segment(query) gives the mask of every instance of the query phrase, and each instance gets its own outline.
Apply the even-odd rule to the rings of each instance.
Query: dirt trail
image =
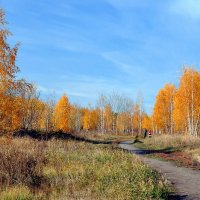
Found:
[[[171,199],[196,200],[200,200],[200,171],[194,170],[187,168],[181,167],[177,167],[174,163],[166,161],[162,161],[155,159],[151,158],[147,158],[143,155],[146,155],[145,150],[141,150],[135,147],[134,148],[133,142],[129,141],[130,142],[123,142],[119,144],[120,148],[127,150],[131,152],[140,156],[142,160],[152,168],[163,174],[166,178],[168,180],[173,184],[178,193],[179,197],[173,198]]]

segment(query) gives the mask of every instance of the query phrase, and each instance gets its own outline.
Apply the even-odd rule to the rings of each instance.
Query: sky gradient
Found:
[[[194,0],[83,0],[61,0],[57,1],[49,0],[38,1],[28,0],[0,0],[0,6],[6,11],[6,19],[9,23],[7,27],[14,34],[8,41],[12,45],[19,41],[21,45],[18,56],[17,63],[21,70],[19,77],[24,77],[36,83],[43,97],[55,92],[57,99],[64,93],[68,95],[71,102],[86,106],[90,101],[94,106],[99,94],[103,92],[107,94],[114,90],[121,92],[134,99],[136,99],[138,92],[143,94],[144,100],[144,106],[147,112],[151,112],[158,90],[166,84],[167,82],[177,84],[181,73],[181,69],[182,65],[194,65],[199,70],[200,58],[200,0]]]

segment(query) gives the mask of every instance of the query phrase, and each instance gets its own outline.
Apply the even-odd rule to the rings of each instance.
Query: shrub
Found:
[[[32,141],[32,145],[29,140],[11,140],[1,139],[0,152],[0,156],[1,160],[0,165],[0,185],[14,185],[23,183],[24,184],[28,186],[32,186],[36,187],[41,185],[42,177],[42,173],[41,175],[42,170],[45,160],[43,149],[44,149],[44,144],[39,142],[35,143],[37,142]]]

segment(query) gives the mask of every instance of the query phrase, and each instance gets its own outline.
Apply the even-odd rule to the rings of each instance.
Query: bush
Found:
[[[42,169],[45,162],[44,152],[43,151],[44,147],[44,143],[37,142],[37,143],[32,141],[32,142],[31,146],[29,140],[11,140],[1,139],[0,152],[0,156],[1,160],[0,165],[0,185],[3,186],[20,184],[22,183],[28,186],[40,187],[42,180]]]

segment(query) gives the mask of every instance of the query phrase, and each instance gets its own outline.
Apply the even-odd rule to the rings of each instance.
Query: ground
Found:
[[[134,141],[132,142],[123,142],[120,144],[120,148],[122,148],[140,156],[141,160],[145,163],[147,164],[154,169],[165,175],[165,178],[170,181],[173,186],[175,187],[177,195],[179,195],[174,198],[177,199],[195,200],[199,199],[200,195],[200,187],[199,182],[200,178],[200,174],[198,170],[193,170],[188,168],[182,167],[176,165],[172,162],[162,161],[155,158],[149,158],[145,156],[150,153],[149,150],[142,149],[138,149],[138,148],[134,146]]]
[[[128,200],[135,199],[141,200],[152,199],[167,199],[171,191],[167,181],[157,172],[153,170],[143,163],[138,157],[124,151],[116,148],[116,144],[105,144],[106,142],[95,141],[90,139],[81,140],[80,137],[64,136],[63,135],[52,138],[54,135],[47,137],[42,137],[32,133],[36,139],[31,139],[26,137],[18,138],[19,137],[11,138],[0,138],[0,155],[1,159],[0,166],[0,195],[2,200],[42,200],[47,199],[49,200],[74,199],[90,200],[95,199],[99,200],[112,199]]]

